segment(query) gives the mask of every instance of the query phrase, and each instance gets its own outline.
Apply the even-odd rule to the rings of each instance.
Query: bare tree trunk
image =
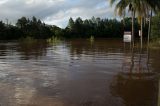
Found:
[[[152,15],[152,11],[151,9],[151,13],[149,17],[149,25],[148,32],[148,36],[147,49],[147,64],[149,64],[149,55],[150,57],[149,50],[150,39],[151,31],[151,25]]]
[[[134,48],[134,29],[135,17],[135,11],[133,9],[132,14],[132,45]]]
[[[141,16],[141,38],[140,36],[141,40],[141,48],[143,48],[143,18]]]
[[[148,47],[150,42],[151,29],[151,25],[152,15],[152,11],[151,9],[151,13],[149,17],[149,22],[148,35]]]

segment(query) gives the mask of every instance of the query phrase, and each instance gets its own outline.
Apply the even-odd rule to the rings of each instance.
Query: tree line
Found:
[[[6,24],[4,22],[0,21],[0,40],[10,40],[23,38],[30,37],[37,39],[46,39],[52,37],[53,34],[52,33],[49,25],[47,25],[40,20],[35,17],[34,17],[31,19],[28,18],[28,19],[25,17],[21,17],[23,18],[18,19],[16,23],[16,25]]]
[[[115,19],[104,19],[92,17],[91,19],[82,20],[80,17],[74,20],[71,18],[70,17],[68,25],[65,29],[66,34],[65,32],[66,37],[73,37],[77,38],[75,37],[80,37],[84,38],[92,36],[98,38],[96,37],[110,38],[114,38],[116,37],[121,38],[123,34],[123,26],[122,22]]]
[[[132,29],[132,18],[124,18],[123,20],[111,19],[102,19],[98,17],[97,18],[93,17],[91,19],[87,19],[83,20],[79,17],[74,20],[73,18],[70,18],[66,27],[67,28],[61,28],[54,25],[48,25],[43,22],[35,17],[33,17],[30,19],[25,17],[21,17],[21,18],[17,20],[16,25],[5,24],[4,22],[0,21],[0,39],[3,40],[7,40],[24,38],[29,37],[36,39],[47,39],[52,37],[67,38],[88,38],[92,36],[92,37],[99,38],[122,38],[123,36],[124,31],[131,31]],[[140,26],[137,19],[135,17],[135,25],[134,23],[135,29],[135,34],[137,38],[139,36],[139,32]],[[147,30],[148,26],[148,24],[146,24],[144,28],[144,30]],[[148,33],[144,34],[147,35],[147,34]]]

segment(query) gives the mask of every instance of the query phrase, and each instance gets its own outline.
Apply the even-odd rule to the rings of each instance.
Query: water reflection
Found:
[[[6,46],[4,45],[0,45],[0,56],[5,56],[6,54],[5,49],[6,51]]]
[[[34,40],[34,39],[27,41],[29,40],[25,39],[21,41],[16,45],[17,47],[17,52],[21,53],[20,55],[24,56],[20,58],[26,60],[27,60],[31,58],[39,58],[37,57],[42,56],[46,55],[47,50],[45,49],[49,46],[47,42],[48,41],[42,40]]]
[[[132,53],[129,48],[129,50],[124,51],[123,47],[123,43],[119,40],[111,40],[101,39],[95,40],[91,43],[89,40],[79,39],[77,40],[56,41],[52,40],[46,41],[41,40],[25,41],[17,41],[0,43],[0,91],[2,91],[0,94],[0,104],[3,106],[108,106],[128,106],[132,105],[139,106],[152,106],[157,105],[158,101],[158,76],[159,66],[157,62],[160,60],[159,57],[154,57],[159,55],[160,50],[150,52],[155,55],[150,56],[150,62],[146,66],[146,50],[140,56],[139,49],[135,48]]]
[[[124,100],[124,104],[127,106],[157,106],[157,102],[158,86],[158,80],[153,79],[149,79],[143,78],[145,76],[145,77],[150,75],[134,75],[134,77],[141,77],[140,79],[132,78],[128,77],[129,75],[126,78],[126,74],[125,76],[122,74],[120,74],[116,76],[115,81],[112,85],[111,87],[112,91],[112,94],[116,96],[120,97]]]
[[[123,60],[122,68],[122,72],[120,72],[115,76],[113,81],[111,85],[111,91],[114,96],[122,98],[125,101],[123,101],[126,106],[157,106],[158,104],[158,94],[159,90],[158,73],[149,70],[149,49],[147,49],[147,54],[143,54],[142,52],[142,48],[141,48],[139,53],[138,54],[139,56],[135,56],[137,55],[137,52],[136,54],[134,48],[132,48],[130,52],[129,50],[129,53],[125,53],[124,62]]]

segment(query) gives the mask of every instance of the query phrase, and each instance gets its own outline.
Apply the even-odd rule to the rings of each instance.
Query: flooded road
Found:
[[[43,41],[41,40],[25,41],[0,42],[0,106],[156,106],[160,105],[160,92],[159,94],[160,85],[159,81],[160,77],[159,75],[160,71],[160,49],[151,49],[148,56],[148,54],[145,47],[142,52],[137,48],[135,48],[133,53],[128,47],[124,48],[122,40],[101,39],[92,41],[81,39],[76,40],[58,41]],[[149,56],[149,61],[147,65],[147,58]]]

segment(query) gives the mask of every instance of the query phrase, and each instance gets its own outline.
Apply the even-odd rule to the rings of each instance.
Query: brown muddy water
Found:
[[[123,43],[121,40],[101,39],[93,41],[82,39],[77,40],[57,41],[59,40],[47,41],[38,40],[28,41],[22,41],[0,42],[0,106],[160,106],[160,92],[159,94],[160,85],[159,81],[160,77],[160,49],[149,49],[149,56],[146,48],[144,48],[140,54],[140,49],[135,48],[133,53],[129,48],[129,46],[124,49]],[[149,61],[147,65],[147,60]]]

